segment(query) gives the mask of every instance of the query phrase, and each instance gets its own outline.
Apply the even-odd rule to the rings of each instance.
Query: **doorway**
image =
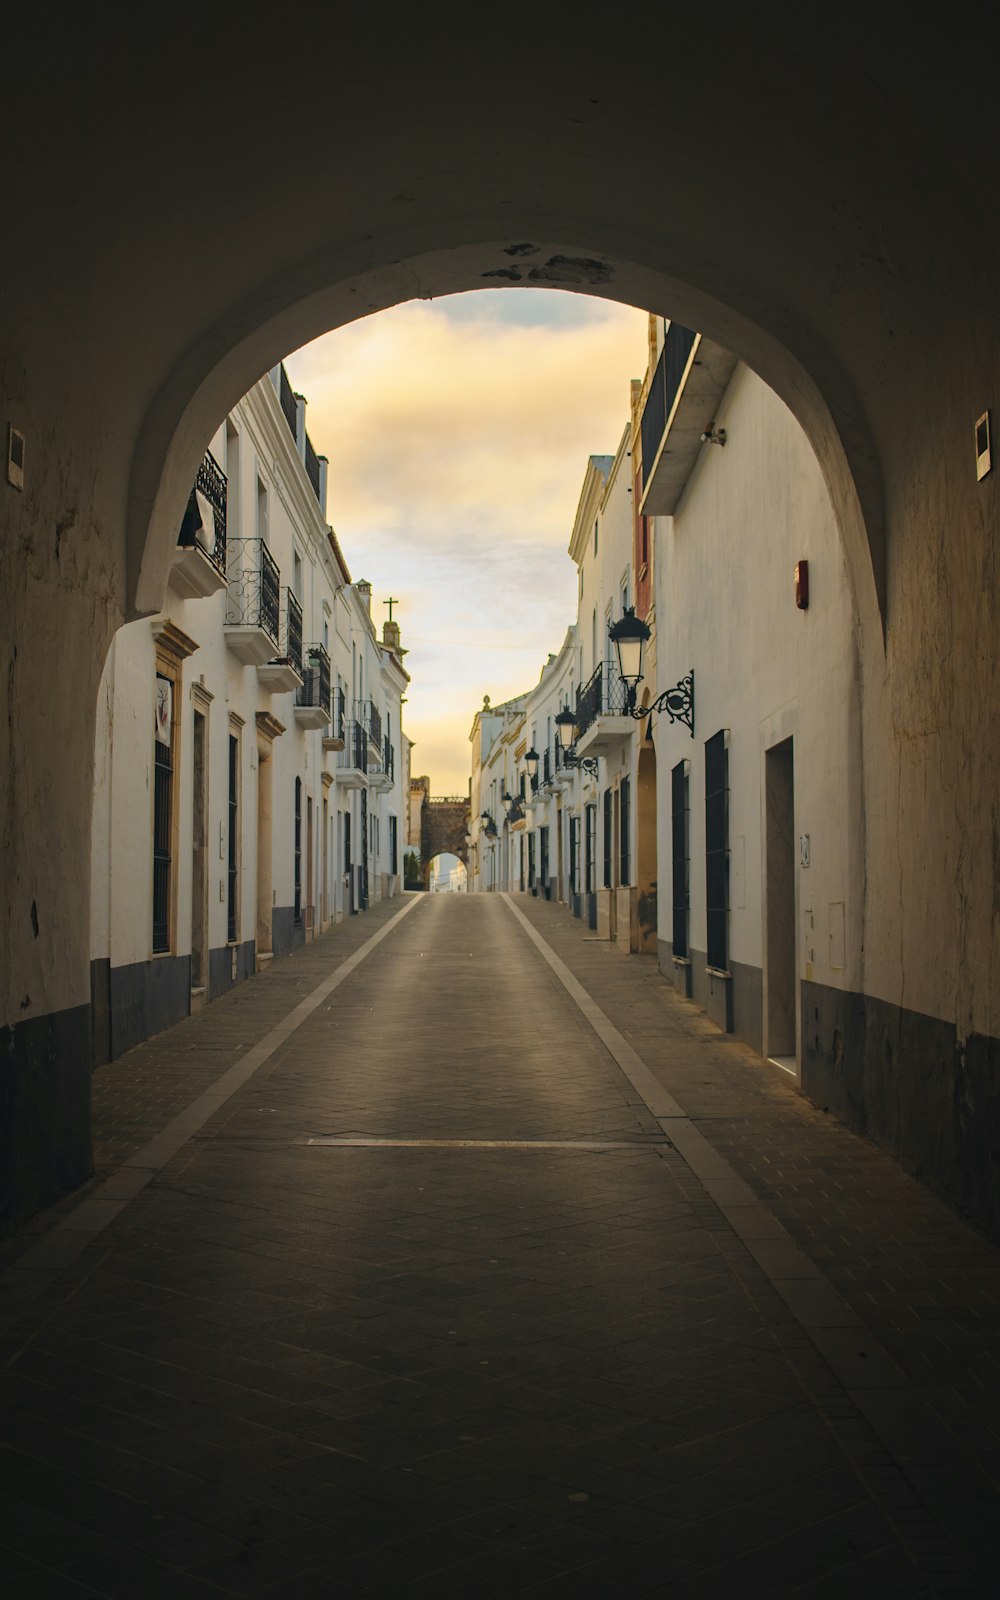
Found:
[[[788,738],[765,752],[765,867],[766,879],[765,916],[765,1052],[768,1058],[787,1072],[797,1076],[796,955],[794,768],[793,738]]]
[[[193,1002],[203,998],[207,984],[207,818],[206,717],[202,712],[195,710],[193,731],[192,800],[192,901],[191,924],[191,989]]]
[[[306,872],[305,895],[305,936],[307,941],[312,939],[315,934],[314,879],[313,847],[314,839],[313,798],[308,796],[306,806]]]
[[[272,958],[273,951],[272,909],[273,905],[272,880],[272,857],[273,773],[270,744],[258,738],[257,796],[256,927],[256,962],[258,969]]]

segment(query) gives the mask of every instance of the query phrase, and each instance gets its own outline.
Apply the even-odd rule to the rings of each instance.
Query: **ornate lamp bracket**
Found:
[[[640,720],[657,712],[667,715],[671,723],[679,722],[688,728],[692,738],[694,737],[694,669],[674,686],[666,690],[647,706],[641,707],[631,704],[627,710],[635,720]]]

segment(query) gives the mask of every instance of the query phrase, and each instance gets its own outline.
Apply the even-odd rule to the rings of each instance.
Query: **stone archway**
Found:
[[[446,853],[456,856],[468,870],[468,847],[466,839],[469,823],[469,803],[466,797],[433,797],[425,792],[421,813],[421,868],[424,886],[428,884],[433,858]]]
[[[396,8],[348,20],[308,4],[266,43],[222,12],[162,14],[153,51],[144,7],[100,28],[82,8],[27,9],[18,21],[18,72],[4,99],[18,156],[5,177],[17,238],[0,263],[0,360],[9,424],[24,439],[24,491],[5,484],[0,589],[11,598],[0,687],[0,835],[8,905],[0,926],[4,1125],[20,1130],[0,1164],[40,1201],[89,1171],[89,822],[96,698],[108,645],[125,617],[158,611],[177,524],[208,434],[266,368],[317,333],[406,299],[484,286],[541,284],[608,296],[675,317],[742,356],[785,400],[812,441],[836,515],[857,609],[860,708],[845,785],[858,797],[851,890],[863,907],[864,980],[852,1046],[881,1085],[852,1116],[882,1138],[898,1082],[934,1084],[908,1118],[953,1127],[943,1167],[981,1171],[996,1091],[977,1088],[977,1117],[955,1120],[964,1082],[988,1083],[998,1015],[994,856],[1000,658],[985,647],[1000,631],[992,533],[1000,514],[1000,473],[976,477],[973,424],[993,404],[1000,361],[1000,237],[980,190],[978,153],[993,146],[993,59],[962,12],[908,16],[906,29],[849,5],[805,35],[797,13],[719,17],[704,8],[675,8],[667,19],[670,85],[638,81],[633,36],[539,23],[528,51],[516,29],[500,32],[470,70],[466,35]],[[352,65],[331,103],[327,75],[332,36]],[[294,115],[264,115],[282,84],[295,85]],[[27,141],[41,106],[64,121]],[[920,1017],[935,1019],[935,1044],[919,1042]]]

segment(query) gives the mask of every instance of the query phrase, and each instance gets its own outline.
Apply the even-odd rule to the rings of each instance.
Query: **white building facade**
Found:
[[[819,465],[798,423],[772,390],[726,352],[686,328],[651,318],[649,371],[633,388],[631,420],[614,455],[589,458],[568,550],[579,574],[577,619],[526,697],[515,779],[503,768],[510,794],[524,793],[518,870],[470,876],[470,890],[500,886],[557,899],[621,949],[656,956],[664,976],[712,1017],[808,1086],[811,1056],[833,1032],[838,1002],[860,986],[863,851],[858,664],[855,616],[837,526]],[[625,683],[610,629],[632,613],[645,637],[641,679]],[[478,772],[480,795],[489,797],[498,731]]]
[[[130,623],[116,635],[102,678],[97,734],[91,942],[96,1061],[111,1059],[350,914],[400,889],[406,803],[400,708],[408,680],[395,622],[377,639],[366,582],[353,582],[326,515],[326,467],[305,430],[305,406],[280,366],[255,386],[218,429],[199,471],[179,539],[166,608],[157,618]]]

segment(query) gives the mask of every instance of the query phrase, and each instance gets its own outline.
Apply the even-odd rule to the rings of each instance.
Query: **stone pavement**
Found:
[[[996,1593],[999,1254],[883,1156],[800,1099],[780,1076],[676,999],[650,964],[589,941],[563,910],[528,899],[458,896],[392,903],[346,924],[95,1077],[100,1181],[8,1244],[0,1307],[7,1320],[0,1377],[0,1571],[12,1596],[210,1597],[477,1596],[892,1597]]]

